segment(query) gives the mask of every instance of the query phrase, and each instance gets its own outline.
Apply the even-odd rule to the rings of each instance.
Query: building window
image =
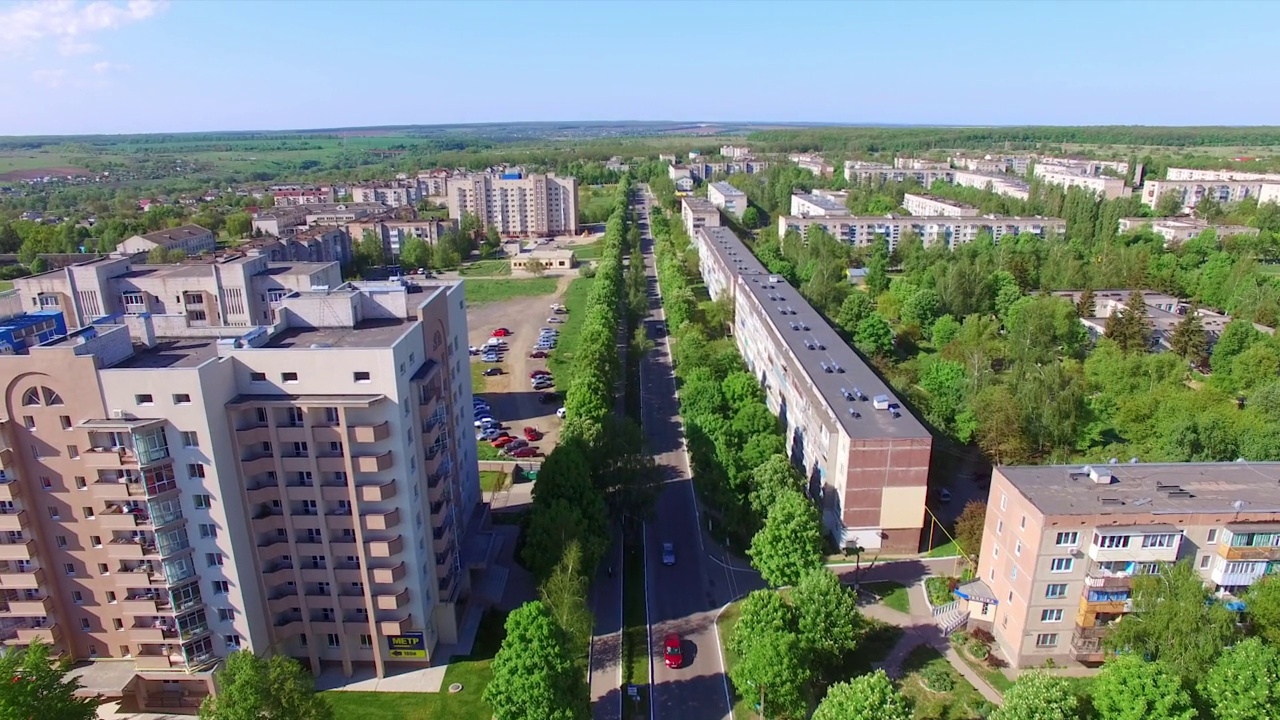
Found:
[[[267,382],[266,374],[261,372],[250,372],[250,382]]]
[[[1020,529],[1025,529],[1026,525],[1027,518],[1026,515],[1022,515],[1020,521]]]
[[[53,506],[47,507],[47,512],[50,518],[51,519],[56,520],[60,519],[60,512],[58,508]]]
[[[369,372],[365,371],[355,371],[353,374],[353,380],[357,383],[366,383],[371,382],[371,376]]]
[[[76,569],[74,563],[64,563],[64,573],[68,576],[76,576]]]
[[[154,405],[153,396],[150,394],[139,394],[135,396],[135,401],[137,405]]]
[[[183,446],[187,448],[198,448],[199,444],[198,433],[194,431],[182,431],[181,435]]]
[[[211,539],[217,537],[217,529],[215,525],[211,524],[201,523],[199,526],[199,534],[202,539]]]
[[[1067,591],[1067,583],[1054,583],[1046,586],[1045,595],[1045,599],[1058,599],[1066,597]]]
[[[224,556],[220,553],[206,553],[206,558],[207,566],[212,567],[224,565]]]
[[[206,494],[193,495],[193,503],[195,508],[200,509],[209,509],[211,506],[211,496]]]
[[[367,634],[361,634],[359,637],[360,649],[372,649],[372,636]]]
[[[1143,535],[1142,548],[1171,548],[1176,544],[1178,535],[1174,534],[1158,534],[1154,535]]]
[[[226,581],[213,581],[212,584],[213,594],[218,595],[225,595],[229,594],[229,583]]]
[[[287,383],[294,383],[298,382],[298,372],[281,372],[281,378],[282,382]]]
[[[108,604],[115,604],[117,601],[117,594],[113,591],[106,591],[106,597]]]
[[[29,415],[23,415],[23,423],[25,428],[32,431],[36,430],[36,423],[34,417]]]
[[[123,630],[123,621],[118,618],[112,618],[113,629],[119,631]]]
[[[1000,547],[999,545],[995,545],[994,547],[993,545],[993,556],[994,558],[998,558],[1000,553]]]
[[[202,463],[192,463],[187,466],[188,476],[193,479],[201,479],[205,478],[205,469]]]
[[[84,602],[84,600],[82,592],[77,590],[72,592],[73,603],[77,605],[82,605]]]
[[[327,643],[329,648],[336,648],[340,647],[340,639],[339,635],[330,632],[327,636]]]
[[[1003,528],[1003,520],[998,520],[997,523],[996,531],[997,535],[1002,534]]]
[[[241,637],[237,634],[229,634],[224,636],[224,641],[226,649],[231,650],[239,650],[241,647]]]
[[[230,608],[218,608],[217,612],[218,620],[221,622],[234,622],[235,618],[235,610]]]
[[[325,407],[324,410],[325,420],[326,424],[335,425],[339,423],[339,415],[337,407]]]
[[[1111,535],[1105,536],[1095,533],[1093,541],[1095,546],[1106,549],[1119,549],[1128,548],[1129,544],[1130,536],[1126,535]]]
[[[1007,499],[1008,499],[1006,494],[1002,493],[1000,503],[1000,508],[1002,511],[1007,509]]]
[[[90,538],[91,546],[97,548],[102,547],[102,541],[101,536],[91,535]]]
[[[1017,540],[1015,543],[1015,556],[1020,557],[1022,548],[1021,540]]]
[[[1079,543],[1079,533],[1074,531],[1067,532],[1059,532],[1056,537],[1055,544],[1062,547],[1071,546],[1077,546]]]
[[[71,430],[72,424],[70,416],[62,415],[58,417],[60,417],[60,422],[62,429],[67,430]]]
[[[1208,530],[1207,544],[1216,544],[1217,540],[1217,534],[1218,532],[1216,528]]]
[[[68,546],[68,542],[66,536],[59,535],[55,537],[56,544],[58,548],[65,548]]]
[[[79,458],[80,454],[77,445],[67,445],[66,448],[68,458],[73,459]]]
[[[174,405],[187,405],[191,404],[191,399],[190,394],[182,393],[172,395]]]
[[[1041,648],[1050,648],[1058,646],[1058,633],[1041,633],[1036,636],[1036,647]]]
[[[1041,610],[1041,622],[1049,623],[1062,621],[1064,613],[1063,609],[1059,608]]]
[[[1010,577],[1011,581],[1016,580],[1018,576],[1018,568],[1016,565],[1012,565],[1010,572]]]
[[[1074,558],[1053,558],[1051,561],[1051,572],[1057,573],[1070,572],[1072,571],[1074,564]]]
[[[91,624],[89,618],[80,618],[80,624],[82,631],[86,631],[86,632],[91,630]]]
[[[1211,556],[1207,555],[1203,555],[1201,559],[1199,567],[1202,569],[1205,569],[1209,567]]]

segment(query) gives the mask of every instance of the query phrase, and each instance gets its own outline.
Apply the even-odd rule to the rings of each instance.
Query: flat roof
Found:
[[[260,347],[267,348],[291,348],[310,349],[313,344],[332,347],[378,348],[391,346],[399,339],[414,321],[405,319],[387,319],[362,322],[351,328],[336,327],[332,328],[291,328],[278,333]]]
[[[965,208],[972,208],[976,207],[966,203],[924,193],[905,193],[903,197],[913,197],[943,204],[954,207]]]
[[[701,197],[687,196],[680,199],[682,203],[690,209],[690,211],[697,213],[719,213],[718,208],[708,200]]]
[[[842,203],[828,196],[809,193],[795,193],[794,196],[821,208],[826,211],[836,213],[848,214],[848,208]]]
[[[711,183],[711,186],[723,195],[746,195],[743,191],[733,186],[726,181],[718,181]]]
[[[1280,462],[1234,462],[1230,463],[1121,463],[1103,465],[1003,466],[996,469],[1045,515],[1146,514],[1232,513],[1241,512],[1280,512]],[[1101,474],[1109,473],[1114,479],[1110,484],[1093,483],[1088,471],[1089,467]]]
[[[203,337],[199,338],[159,338],[155,347],[139,350],[136,345],[134,355],[112,366],[113,369],[140,369],[189,368],[196,367],[218,356],[217,343],[220,338],[214,337]]]
[[[803,370],[844,431],[852,438],[928,438],[932,435],[913,414],[901,405],[895,393],[796,290],[779,276],[772,275],[731,230],[723,227],[706,227],[701,229],[707,236],[722,265],[738,275],[738,286],[751,294],[785,344],[795,364]],[[897,406],[898,417],[894,418],[891,410],[873,410],[873,399],[884,395],[890,404]],[[846,392],[853,393],[856,389],[866,400],[847,400]],[[858,418],[849,413],[850,408],[858,412]],[[823,364],[832,371],[824,371]]]

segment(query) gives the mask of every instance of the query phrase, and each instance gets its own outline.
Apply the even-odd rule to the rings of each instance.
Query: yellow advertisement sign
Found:
[[[404,659],[426,659],[427,656],[424,633],[407,633],[403,635],[387,637],[390,657]]]

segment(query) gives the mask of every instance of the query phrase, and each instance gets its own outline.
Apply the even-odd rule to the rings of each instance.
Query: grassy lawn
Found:
[[[555,293],[557,278],[532,278],[530,279],[469,279],[464,282],[466,302],[472,305],[510,300],[515,298],[548,295]]]
[[[934,548],[927,553],[927,557],[932,558],[954,557],[961,554],[954,540],[949,542]]]
[[[460,275],[469,277],[472,276],[499,276],[512,274],[509,260],[493,259],[480,260],[462,265],[458,271]]]
[[[936,650],[926,645],[922,645],[913,650],[904,661],[903,669],[906,674],[901,683],[902,692],[914,702],[913,717],[919,720],[965,720],[986,716],[979,710],[988,704],[980,693],[952,668],[949,662]]]
[[[478,395],[486,392],[488,378],[482,374],[487,369],[495,366],[495,364],[472,361],[470,365],[471,378],[473,389],[473,395]]]
[[[569,309],[569,315],[561,315],[567,321],[560,325],[557,345],[547,363],[548,368],[558,380],[557,387],[568,389],[571,378],[570,370],[574,353],[577,347],[581,328],[585,318],[585,307],[593,279],[578,277],[570,282],[560,302]]]
[[[335,718],[358,718],[370,720],[438,720],[444,718],[451,720],[489,720],[493,713],[481,698],[484,687],[492,677],[491,662],[500,647],[504,633],[505,613],[490,612],[482,619],[471,656],[451,661],[445,675],[442,691],[438,693],[401,693],[332,691],[323,693],[333,707]],[[462,683],[463,690],[454,694],[447,693],[447,687],[454,683]]]
[[[862,588],[880,598],[880,602],[891,609],[910,614],[910,604],[908,588],[899,583],[891,581],[864,583]]]
[[[503,459],[498,449],[493,447],[488,441],[479,440],[477,443],[477,459],[480,461],[498,461]]]
[[[578,260],[592,260],[599,259],[602,255],[603,249],[601,240],[589,244],[570,246]]]
[[[645,571],[642,555],[629,546],[625,552],[623,571],[623,619],[624,623],[622,656],[623,660],[623,685],[645,686],[639,689],[640,699],[639,703],[624,697],[623,710],[624,718],[648,718],[649,651],[645,602]]]
[[[0,292],[7,291],[13,289],[14,285],[13,281],[0,280]]]
[[[499,471],[480,471],[479,475],[481,490],[487,492],[494,492],[503,489],[508,485],[509,477],[507,473]]]

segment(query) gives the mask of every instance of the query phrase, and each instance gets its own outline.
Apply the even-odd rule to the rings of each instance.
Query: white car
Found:
[[[556,416],[561,419],[564,419],[566,416],[566,410],[563,406],[556,410]]]
[[[496,439],[501,431],[496,428],[489,427],[483,430],[476,436],[477,441],[490,441]]]
[[[553,324],[561,324],[565,322],[564,319],[556,316],[554,316],[547,319],[547,322]]]

